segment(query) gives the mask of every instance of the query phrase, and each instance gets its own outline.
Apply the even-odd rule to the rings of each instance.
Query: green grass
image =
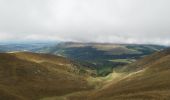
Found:
[[[113,68],[109,67],[103,67],[98,69],[97,70],[97,75],[101,76],[105,76],[112,72],[113,70]]]
[[[114,62],[126,63],[130,63],[134,61],[134,59],[115,59],[111,60],[108,60]]]

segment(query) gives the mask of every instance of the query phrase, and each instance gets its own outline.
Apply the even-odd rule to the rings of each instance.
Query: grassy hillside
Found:
[[[23,53],[0,53],[0,100],[37,100],[45,97],[54,96],[59,96],[74,92],[82,91],[92,89],[93,87],[88,84],[86,78],[87,74],[80,75],[80,73],[79,66],[75,65],[74,62],[71,61],[62,57],[50,55],[40,54],[31,53],[27,53],[21,52]],[[85,72],[88,73],[90,72]]]
[[[74,96],[69,97],[70,99],[68,100],[169,100],[170,98],[170,77],[169,79],[170,73],[170,49],[168,49],[163,51],[162,51],[146,57],[124,68],[122,72],[128,74],[125,76],[121,77],[121,79],[119,81],[115,82],[115,80],[113,80],[106,86],[101,89],[94,91],[90,93],[85,93],[84,95]]]
[[[61,43],[55,46],[49,47],[45,47],[37,51],[37,52],[54,54],[56,55],[60,55],[76,60],[82,64],[84,66],[97,70],[98,75],[103,76],[105,76],[112,72],[112,69],[117,67],[119,66],[123,66],[135,61],[136,60],[146,55],[148,55],[161,50],[161,49],[165,48],[164,46],[152,45],[145,45],[127,44],[120,44],[102,43],[81,43],[68,42],[64,43]]]
[[[0,53],[0,99],[3,100],[170,100],[170,81],[169,77],[170,73],[170,49],[167,49],[148,56],[146,56],[133,63],[129,63],[129,65],[123,66],[117,68],[110,74],[105,77],[92,77],[94,72],[78,63],[60,56],[56,56],[48,54],[41,54],[26,52],[18,52],[4,53]],[[131,61],[126,59],[119,59],[115,60],[112,60],[112,62],[126,62]],[[107,70],[112,71],[111,68]]]

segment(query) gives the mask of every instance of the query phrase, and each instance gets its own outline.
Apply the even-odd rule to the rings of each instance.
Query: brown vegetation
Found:
[[[56,56],[39,54],[27,53],[12,53],[8,54],[2,53],[0,55],[0,100],[36,100],[44,97],[58,95],[63,95],[69,93],[75,92],[77,91],[88,90],[92,88],[93,87],[89,86],[87,82],[83,76],[76,75],[75,71],[77,71],[76,67],[74,66],[72,62],[68,60],[61,57]]]
[[[119,81],[115,83],[114,82],[110,85],[102,89],[86,94],[83,96],[75,96],[69,97],[73,100],[169,100],[170,98],[170,77],[169,79],[170,73],[170,50],[169,49],[162,51],[149,56],[144,58],[133,64],[124,68],[123,70],[125,69],[129,69],[125,71],[130,74]]]

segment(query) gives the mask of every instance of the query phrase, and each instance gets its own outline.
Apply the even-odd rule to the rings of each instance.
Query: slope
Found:
[[[107,86],[99,90],[84,94],[84,97],[83,95],[79,96],[73,96],[69,98],[72,100],[169,100],[170,98],[170,77],[169,79],[170,73],[170,49],[167,49],[162,51],[146,57],[127,67],[124,69],[129,69],[125,71],[127,72],[125,73],[130,73],[127,76],[123,77],[120,81],[116,82],[114,82],[114,80]],[[134,68],[129,68],[132,67]]]
[[[142,57],[158,51],[166,47],[162,46],[154,45],[147,45],[129,44],[122,44],[104,43],[86,43],[70,42],[66,42],[64,43],[59,43],[58,45],[50,47],[45,47],[39,50],[37,50],[37,52],[54,54],[56,55],[60,55],[76,60],[86,67],[97,70],[98,75],[101,76],[105,76],[112,72],[112,69],[117,67],[119,66],[123,66],[133,62],[138,59]]]
[[[38,99],[50,96],[59,96],[78,91],[88,90],[94,88],[91,86],[89,86],[86,80],[86,75],[80,75],[79,72],[78,66],[77,66],[71,61],[62,57],[40,54],[31,53],[27,53],[21,52],[23,53],[0,53],[0,99],[3,100],[38,100]]]

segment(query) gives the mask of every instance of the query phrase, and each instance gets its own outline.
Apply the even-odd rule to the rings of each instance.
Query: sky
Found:
[[[67,41],[90,42],[94,42],[123,43],[148,44],[153,44],[170,45],[170,0],[0,0],[0,42],[5,41],[60,41]]]

